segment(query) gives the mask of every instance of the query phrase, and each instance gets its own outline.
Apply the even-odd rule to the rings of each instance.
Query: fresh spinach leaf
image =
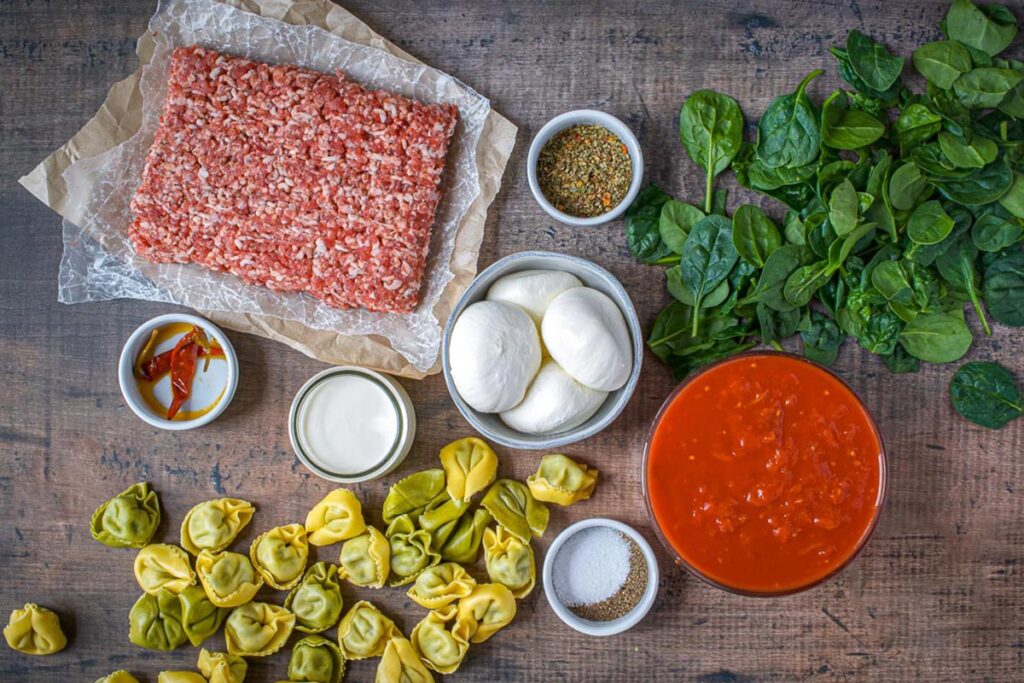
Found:
[[[998,199],[999,204],[1009,213],[1018,218],[1024,218],[1024,175],[1018,172],[1014,174],[1012,184],[1005,194]]]
[[[890,311],[883,310],[872,314],[868,319],[865,327],[857,339],[858,343],[869,352],[884,356],[892,355],[899,341],[903,324],[899,317]]]
[[[945,30],[949,38],[990,56],[994,56],[1000,53],[1010,44],[1017,33],[1017,22],[1012,12],[1000,5],[987,5],[977,6],[969,0],[953,0],[944,22]]]
[[[994,67],[978,67],[959,77],[953,84],[953,89],[960,101],[969,109],[983,109],[997,107],[1012,89],[1024,78],[1024,74],[1011,69]]]
[[[990,203],[999,200],[1010,188],[1013,182],[1013,175],[1005,159],[1000,157],[983,168],[978,169],[963,177],[950,179],[934,178],[930,180],[945,197],[956,203],[970,206]]]
[[[897,57],[889,53],[884,46],[855,29],[848,33],[846,44],[846,52],[853,70],[862,81],[870,88],[877,91],[885,91],[897,82],[902,72],[904,61],[904,57]]]
[[[944,90],[951,88],[954,82],[958,77],[972,68],[970,53],[962,44],[949,40],[944,40],[925,44],[915,50],[912,59],[915,69],[934,86]]]
[[[1000,256],[985,268],[982,292],[988,312],[995,320],[1010,326],[1019,327],[1024,326],[1024,252],[1019,250]]]
[[[927,190],[928,183],[921,173],[917,165],[912,161],[907,161],[894,170],[888,184],[888,195],[893,208],[898,210],[905,211],[912,209]]]
[[[885,132],[885,127],[879,119],[867,112],[857,109],[849,109],[848,104],[849,97],[842,90],[836,90],[823,104],[821,134],[823,142],[834,149],[845,150],[855,150],[870,145],[879,139]]]
[[[800,332],[805,357],[826,366],[830,366],[835,362],[845,337],[834,320],[814,310],[810,311],[810,326]]]
[[[883,362],[890,371],[894,373],[912,373],[918,371],[920,364],[919,359],[909,355],[902,346],[896,346],[892,354],[882,357]]]
[[[726,278],[739,257],[732,241],[732,225],[728,219],[718,215],[710,215],[697,222],[690,231],[685,244],[680,265],[681,281],[693,296],[695,310],[699,310],[702,299],[706,296]],[[699,316],[695,313],[693,317],[693,327],[692,334],[696,336],[699,325]]]
[[[784,297],[784,288],[787,280],[800,266],[804,259],[804,252],[799,246],[788,244],[778,248],[767,258],[756,286],[752,294],[740,303],[756,303],[761,302],[778,311],[784,312],[796,307]]]
[[[712,214],[712,187],[714,177],[725,170],[740,150],[744,125],[743,115],[737,102],[731,97],[709,90],[699,90],[686,99],[681,110],[679,124],[680,139],[691,159],[705,170],[706,180],[704,213]]]
[[[732,239],[736,250],[742,258],[752,265],[758,268],[763,268],[766,260],[774,250],[782,245],[782,237],[775,223],[757,206],[745,204],[738,207],[733,216]]]
[[[663,206],[672,198],[653,183],[641,190],[625,213],[626,235],[627,245],[634,258],[641,262],[650,264],[677,260],[672,251],[660,237],[660,217]]]
[[[669,249],[675,253],[681,255],[684,244],[690,228],[706,215],[694,205],[672,199],[663,204],[659,219],[659,233],[662,240]]]
[[[905,156],[914,148],[927,141],[940,131],[942,127],[942,117],[932,111],[922,103],[912,103],[902,110],[893,125],[900,148],[901,155]]]
[[[772,168],[785,167],[791,168],[803,166],[810,163],[819,155],[820,135],[815,110],[805,91],[809,84],[824,72],[815,69],[804,78],[793,93],[776,98],[768,107],[758,125],[757,155],[765,165]]]
[[[978,254],[978,250],[966,235],[959,239],[957,243],[936,259],[935,265],[941,277],[956,290],[963,292],[971,303],[982,325],[986,335],[990,335],[991,331],[981,303],[980,279],[975,266]]]
[[[850,180],[843,180],[833,191],[829,201],[829,219],[837,236],[841,237],[851,232],[857,227],[859,220],[859,198],[856,190]]]
[[[950,382],[950,396],[953,407],[964,418],[981,426],[991,429],[1000,429],[1011,421],[1020,417],[1024,411],[1024,404],[1019,387],[1012,373],[1006,368],[997,362],[969,362],[961,366],[953,376]]]
[[[971,241],[979,250],[987,252],[999,252],[1019,242],[1024,236],[1024,229],[1019,222],[1012,219],[1008,220],[993,213],[989,213],[981,216],[977,219],[971,229]]]
[[[931,200],[922,203],[915,208],[908,221],[907,233],[909,238],[914,242],[921,245],[930,245],[939,243],[949,235],[954,226],[954,222],[944,210],[940,202],[936,200]]]
[[[795,334],[800,323],[802,315],[801,309],[795,308],[786,312],[778,312],[762,303],[758,303],[756,310],[756,314],[763,343],[770,344],[789,337]]]
[[[971,142],[967,142],[963,137],[940,131],[938,138],[940,148],[944,156],[957,168],[981,168],[995,160],[998,153],[998,148],[995,142],[977,135]]]
[[[677,265],[666,269],[667,289],[676,300],[690,307],[694,307],[694,296],[682,282],[681,273],[681,266]],[[730,285],[728,280],[724,280],[701,300],[701,308],[711,308],[719,306],[730,296]]]
[[[904,327],[899,337],[899,342],[909,354],[921,360],[936,363],[947,363],[960,359],[969,349],[973,340],[971,333],[964,320],[963,311],[951,312],[935,311],[918,315]]]
[[[807,305],[817,290],[823,286],[829,277],[829,263],[825,261],[821,261],[797,268],[786,280],[783,289],[785,300],[794,306],[798,307]]]

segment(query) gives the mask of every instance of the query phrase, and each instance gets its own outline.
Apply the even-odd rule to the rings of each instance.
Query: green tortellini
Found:
[[[233,610],[226,620],[224,635],[228,653],[246,657],[258,657],[271,655],[281,649],[286,643],[294,628],[296,620],[295,615],[283,607],[263,602],[250,602]]]
[[[483,440],[475,437],[467,437],[450,443],[441,449],[440,458],[446,477],[447,492],[452,499],[468,502],[474,494],[483,490],[495,480],[498,463],[497,456],[491,447]]]
[[[494,483],[481,501],[481,505],[491,513],[495,521],[517,538],[525,543],[529,542],[531,534],[538,537],[542,536],[547,526],[550,512],[543,503],[536,501],[526,485],[515,480],[501,479]]]
[[[199,646],[220,628],[228,614],[228,610],[217,606],[208,598],[203,588],[198,586],[188,586],[178,595],[181,606],[181,624],[190,643],[194,646]]]
[[[410,642],[426,666],[435,671],[445,674],[453,673],[459,668],[469,649],[469,644],[462,633],[450,631],[447,624],[455,619],[457,610],[455,604],[431,611],[414,628],[410,637]]]
[[[95,681],[95,683],[139,683],[138,679],[128,672],[124,670],[117,670]]]
[[[392,620],[382,614],[372,603],[365,601],[358,601],[349,611],[341,621],[338,628],[338,640],[341,651],[347,660],[358,660],[373,657],[381,656],[389,640],[402,635]]]
[[[452,631],[473,644],[483,643],[499,630],[510,623],[516,615],[516,605],[514,596],[508,588],[498,583],[479,584],[470,595],[460,600],[457,606],[456,621]]]
[[[199,655],[197,667],[202,675],[206,677],[209,683],[243,683],[247,670],[247,663],[241,656],[229,653],[213,652],[202,649]]]
[[[213,604],[226,608],[237,607],[253,599],[263,584],[263,578],[256,571],[249,557],[242,554],[228,551],[215,553],[203,549],[196,558],[196,571],[206,594]]]
[[[390,547],[390,586],[399,586],[411,582],[423,570],[440,562],[441,556],[431,548],[431,537],[429,532],[416,528],[408,515],[402,515],[394,520],[387,529],[387,535]]]
[[[237,536],[249,523],[256,511],[252,504],[244,500],[233,498],[221,498],[201,502],[189,510],[183,521],[181,529],[181,546],[194,555],[198,555],[201,550],[208,550],[214,553],[225,550]]]
[[[188,639],[182,620],[182,605],[178,595],[162,588],[156,595],[145,593],[136,601],[129,613],[129,640],[136,645],[145,648],[159,650],[172,650],[184,644]]]
[[[340,488],[331,492],[312,508],[306,518],[305,527],[309,536],[309,541],[312,545],[321,546],[333,544],[362,534],[366,528],[360,501],[350,490]]]
[[[145,481],[135,484],[111,499],[103,503],[93,514],[90,527],[93,538],[108,546],[117,548],[124,547],[141,548],[147,545],[157,530],[161,519],[161,509],[157,495]]]
[[[300,631],[311,633],[319,633],[335,625],[340,617],[343,604],[337,566],[323,562],[316,562],[306,573],[302,580],[287,596],[284,606],[296,615],[296,628]]]
[[[306,531],[301,524],[290,524],[273,528],[257,537],[250,546],[250,558],[254,566],[269,586],[281,590],[288,590],[298,583],[302,576],[308,559],[309,549]]]
[[[536,580],[536,570],[534,553],[530,545],[509,534],[503,527],[499,526],[495,529],[487,528],[484,533],[483,544],[486,568],[491,581],[502,584],[511,590],[515,598],[523,599],[533,590]]]
[[[393,520],[402,515],[407,515],[416,520],[423,513],[447,499],[447,493],[445,489],[445,472],[440,469],[429,469],[412,474],[402,479],[392,486],[383,504],[382,516],[386,524],[390,524]]]
[[[470,594],[476,585],[475,579],[467,573],[462,566],[454,562],[446,562],[436,566],[428,568],[418,575],[412,587],[408,590],[407,595],[418,604],[428,609],[438,609]]]
[[[477,558],[484,530],[492,519],[491,514],[485,508],[477,508],[471,516],[465,516],[459,520],[457,525],[440,550],[442,559],[465,564],[473,564]]]
[[[30,655],[49,655],[63,650],[67,642],[56,613],[46,608],[33,603],[26,603],[23,608],[13,610],[3,631],[4,638],[11,649]]]
[[[294,645],[288,667],[288,678],[293,681],[302,681],[308,683],[339,683],[344,673],[345,667],[345,659],[339,647],[334,643],[318,635],[311,635],[303,638]]]
[[[390,545],[386,537],[374,527],[368,525],[366,533],[345,541],[340,552],[339,563],[340,563],[339,576],[358,586],[381,588],[390,574]]]
[[[133,567],[135,577],[140,587],[148,594],[155,595],[162,589],[166,589],[178,595],[187,587],[196,584],[196,576],[191,567],[190,559],[187,553],[179,547],[167,544],[151,544],[140,550],[135,559]]]
[[[375,683],[433,683],[434,679],[409,641],[401,637],[396,637],[388,642],[382,653],[382,657],[375,676]]]
[[[528,477],[527,484],[535,500],[566,506],[588,499],[596,487],[599,471],[574,461],[562,454],[551,454],[543,457],[536,473]]]
[[[186,671],[163,671],[158,673],[157,683],[208,683],[205,677],[196,672]]]

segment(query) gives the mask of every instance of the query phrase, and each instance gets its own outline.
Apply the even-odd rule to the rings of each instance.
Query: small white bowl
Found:
[[[659,570],[656,557],[649,543],[635,529],[618,521],[606,518],[592,518],[577,522],[564,530],[556,537],[547,550],[543,566],[542,575],[543,584],[548,603],[559,618],[570,627],[582,633],[593,636],[609,636],[621,633],[633,627],[643,619],[653,606],[657,594],[659,581]],[[555,560],[559,551],[566,541],[578,532],[591,527],[607,527],[620,532],[634,541],[640,549],[646,560],[648,573],[646,590],[637,605],[628,613],[616,619],[608,621],[593,621],[578,616],[565,606],[555,591],[552,574]]]
[[[237,356],[231,343],[223,331],[211,322],[195,315],[174,313],[155,317],[138,327],[125,343],[119,359],[118,378],[121,391],[126,403],[135,414],[149,425],[165,430],[178,431],[193,429],[208,424],[221,415],[230,403],[237,389],[239,370]],[[212,410],[193,420],[169,420],[153,411],[142,397],[134,373],[134,361],[150,337],[153,330],[174,323],[185,323],[200,327],[223,349],[226,365],[224,384],[213,388],[225,387],[223,394]],[[203,374],[197,373],[197,378],[201,378]]]
[[[565,224],[580,227],[597,226],[613,220],[622,214],[634,200],[641,186],[644,167],[643,155],[636,136],[621,120],[609,114],[595,110],[580,109],[567,112],[555,117],[542,127],[533,139],[529,148],[527,162],[528,182],[534,198],[544,211],[553,218]],[[632,180],[626,195],[621,202],[605,213],[592,217],[577,217],[559,210],[552,205],[544,195],[539,185],[537,174],[537,168],[540,152],[549,140],[564,130],[574,126],[592,124],[603,126],[617,136],[626,146],[632,161]]]
[[[325,479],[342,484],[353,484],[381,477],[396,469],[404,460],[410,451],[416,432],[416,416],[412,402],[403,386],[391,377],[369,369],[352,366],[339,366],[326,369],[310,378],[297,393],[291,405],[289,416],[289,435],[291,444],[296,455],[311,472]],[[398,420],[398,434],[390,451],[381,461],[369,469],[353,474],[338,473],[317,462],[315,457],[304,450],[299,439],[297,421],[301,405],[315,387],[326,380],[341,374],[356,374],[367,378],[375,383],[388,395],[394,406]]]
[[[641,328],[635,309],[625,289],[611,273],[590,261],[574,256],[544,251],[527,251],[506,256],[485,269],[475,278],[454,307],[446,325],[442,342],[442,369],[449,392],[459,411],[472,427],[487,439],[508,447],[529,450],[549,450],[577,442],[595,435],[613,422],[624,409],[636,388],[642,367],[644,345]],[[478,412],[465,402],[456,388],[451,373],[449,342],[456,321],[467,306],[484,299],[491,285],[498,279],[511,273],[533,269],[569,272],[578,277],[586,287],[593,288],[609,296],[621,311],[630,334],[632,349],[632,369],[626,384],[618,390],[611,392],[602,405],[591,418],[578,427],[554,434],[527,434],[513,429],[504,423],[498,414]]]

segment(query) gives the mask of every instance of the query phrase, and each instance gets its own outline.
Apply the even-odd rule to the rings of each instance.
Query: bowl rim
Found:
[[[199,316],[185,313],[168,313],[151,318],[137,327],[124,343],[118,361],[118,382],[123,399],[135,415],[151,426],[170,431],[183,431],[200,427],[211,422],[224,412],[232,400],[238,386],[239,367],[236,353],[232,344],[223,331],[212,322]],[[214,338],[223,349],[227,363],[227,376],[225,382],[225,391],[219,402],[208,412],[196,419],[176,421],[160,418],[152,413],[148,407],[139,403],[129,390],[129,385],[135,383],[134,371],[135,355],[141,342],[153,329],[172,323],[187,323],[200,327]]]
[[[633,527],[613,519],[601,517],[595,517],[578,521],[566,528],[557,535],[546,551],[542,571],[542,582],[547,602],[561,621],[575,630],[588,635],[602,637],[616,635],[630,629],[641,621],[649,612],[653,606],[657,596],[660,578],[659,565],[653,549],[646,539]],[[644,594],[631,611],[620,617],[604,622],[589,620],[578,616],[566,607],[558,596],[553,584],[553,568],[555,559],[562,545],[575,534],[586,529],[600,526],[614,529],[627,536],[637,544],[645,558],[648,571],[647,583]]]
[[[462,416],[481,435],[503,446],[525,450],[543,450],[561,447],[587,439],[602,431],[614,422],[624,410],[636,389],[641,374],[644,348],[641,326],[633,303],[626,290],[615,276],[598,264],[578,256],[547,251],[533,250],[513,253],[497,260],[479,273],[455,304],[447,321],[442,335],[442,371],[449,394]],[[507,437],[495,432],[477,416],[477,412],[467,404],[456,389],[451,372],[449,348],[451,333],[458,318],[470,304],[482,300],[481,289],[486,291],[484,283],[491,277],[544,267],[532,266],[516,269],[511,267],[515,262],[531,258],[541,258],[554,262],[546,269],[557,270],[557,262],[569,262],[591,271],[606,283],[627,306],[626,310],[615,301],[625,320],[631,339],[633,367],[625,385],[607,396],[605,402],[614,401],[613,408],[597,422],[592,417],[576,428],[549,435],[529,435],[513,430],[525,437],[546,437],[535,442]]]
[[[527,159],[527,178],[531,193],[538,204],[549,216],[565,224],[578,227],[591,227],[601,225],[617,218],[630,206],[638,193],[642,182],[644,167],[643,153],[636,136],[630,128],[617,117],[597,109],[576,109],[559,114],[548,121],[536,134],[530,144]],[[604,213],[591,217],[577,217],[557,209],[544,195],[539,185],[536,168],[540,153],[546,143],[558,133],[570,126],[591,123],[605,127],[618,137],[626,146],[631,158],[633,168],[630,186],[622,201]]]
[[[678,565],[703,582],[715,588],[741,596],[759,598],[785,597],[813,589],[834,578],[856,560],[868,543],[878,525],[887,498],[889,477],[887,452],[882,434],[873,416],[858,393],[842,378],[828,367],[795,353],[770,349],[756,349],[732,355],[708,365],[681,381],[672,391],[662,404],[652,422],[645,441],[642,462],[641,483],[645,506],[655,532],[663,546]],[[665,412],[682,390],[703,375],[721,365],[744,358],[766,356],[781,356],[815,367],[832,377],[848,390],[863,410],[879,444],[879,483],[874,514],[857,543],[846,559],[824,575],[807,584],[777,591],[752,591],[731,586],[706,575],[681,556],[665,535],[652,507],[649,486],[649,462],[652,439]]]

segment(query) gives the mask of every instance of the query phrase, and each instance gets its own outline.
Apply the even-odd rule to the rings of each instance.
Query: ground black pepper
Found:
[[[628,544],[630,553],[630,566],[629,573],[624,583],[614,595],[602,601],[590,604],[568,606],[568,609],[581,618],[593,621],[611,621],[626,615],[635,608],[645,593],[648,582],[648,568],[646,559],[637,543],[627,536],[619,533]]]
[[[632,160],[625,144],[615,135],[600,125],[589,124],[573,126],[559,133],[546,143],[540,152],[537,168],[538,183],[544,195],[557,209],[573,216],[584,218],[598,216],[611,210],[624,199],[632,181]]]

